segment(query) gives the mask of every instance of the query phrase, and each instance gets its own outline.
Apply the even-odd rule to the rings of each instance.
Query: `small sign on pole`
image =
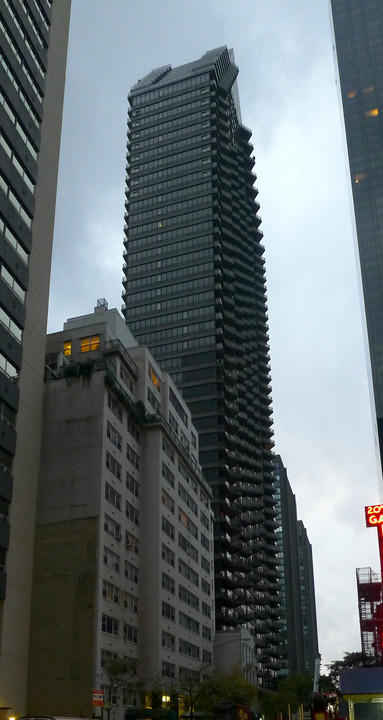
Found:
[[[104,691],[102,690],[94,690],[93,693],[93,706],[102,707],[104,702]]]

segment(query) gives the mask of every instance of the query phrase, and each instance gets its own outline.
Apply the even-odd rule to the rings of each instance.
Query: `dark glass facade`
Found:
[[[0,4],[0,707],[11,707],[14,714],[25,714],[29,635],[29,619],[31,599],[37,482],[39,466],[44,363],[50,271],[67,47],[69,27],[70,0],[3,0]]]
[[[297,512],[295,496],[291,488],[286,470],[280,456],[276,456],[274,462],[276,493],[278,504],[280,529],[278,533],[278,551],[280,583],[281,638],[283,651],[283,662],[280,675],[299,674],[305,673],[305,658],[303,634],[303,623],[301,589],[300,566],[297,525]]]
[[[318,665],[319,661],[319,655],[317,625],[315,594],[312,548],[308,538],[307,531],[302,521],[298,520],[297,526],[298,538],[299,563],[303,629],[304,647],[304,671],[314,676],[319,669]]]
[[[164,370],[168,370],[187,401],[200,436],[200,462],[214,495],[216,612],[218,631],[244,624],[252,628],[257,642],[260,681],[267,685],[278,673],[279,639],[277,631],[278,601],[275,506],[272,452],[272,428],[264,254],[253,168],[254,162],[250,131],[241,124],[236,79],[238,72],[231,53],[224,47],[206,53],[200,60],[172,69],[170,65],[154,70],[131,89],[129,103],[123,313],[139,343],[147,344]]]
[[[383,236],[383,13],[382,0],[332,0],[332,10],[350,169],[363,289],[379,442],[381,460],[383,457]]]

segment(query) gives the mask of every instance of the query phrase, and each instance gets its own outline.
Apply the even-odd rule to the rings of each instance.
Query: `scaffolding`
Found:
[[[382,583],[382,575],[373,572],[371,568],[357,568],[356,572],[357,582],[358,601],[362,651],[377,662],[382,663],[383,659],[383,606]]]

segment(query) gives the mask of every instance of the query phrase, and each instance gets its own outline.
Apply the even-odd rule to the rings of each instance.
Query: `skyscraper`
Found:
[[[315,591],[313,567],[312,548],[308,538],[307,531],[302,521],[300,519],[297,524],[300,574],[300,578],[302,609],[304,645],[305,666],[304,668],[305,672],[313,675],[319,671],[319,654],[316,612]]]
[[[275,677],[278,664],[278,638],[274,622],[278,613],[272,449],[272,429],[264,255],[254,180],[251,132],[242,124],[236,80],[238,72],[232,52],[223,47],[208,52],[198,60],[173,69],[170,64],[152,71],[132,88],[129,96],[128,153],[126,196],[124,311],[126,322],[141,344],[147,344],[163,369],[168,370],[188,403],[200,437],[200,462],[212,490],[215,527],[216,626],[219,631],[247,624],[253,628],[258,652],[259,680],[266,684]]]
[[[383,235],[383,17],[383,6],[381,0],[331,0],[345,125],[354,205],[371,365],[380,455],[383,460]]]
[[[70,7],[70,0],[3,0],[0,11],[0,289],[0,531],[0,707],[9,707],[14,714],[25,714],[30,610],[37,482],[40,450],[40,437],[47,309],[65,73]]]

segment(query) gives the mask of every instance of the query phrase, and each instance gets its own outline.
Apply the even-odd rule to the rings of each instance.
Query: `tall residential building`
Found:
[[[304,671],[315,676],[319,659],[319,655],[317,625],[314,578],[312,548],[308,538],[307,531],[302,521],[298,520],[297,526],[298,536],[299,566],[303,625],[304,651]]]
[[[281,637],[283,648],[283,664],[280,675],[297,674],[305,673],[305,661],[300,570],[300,563],[298,545],[297,512],[295,496],[291,488],[286,469],[280,456],[275,456],[274,465],[275,472],[280,526],[278,536],[280,583]]]
[[[176,691],[196,678],[212,664],[214,632],[213,539],[210,504],[211,493],[198,464],[198,437],[190,412],[167,372],[163,373],[146,347],[139,347],[117,310],[108,310],[105,302],[100,302],[92,314],[69,319],[61,332],[48,335],[44,397],[42,459],[39,484],[33,589],[28,707],[33,714],[79,715],[90,717],[93,711],[93,690],[103,691],[106,703],[111,702],[114,720],[123,720],[125,710],[140,705],[141,698],[136,681],[112,688],[107,663],[117,657],[134,661],[139,688],[149,693],[160,686]]]
[[[266,685],[275,678],[278,666],[278,635],[275,622],[278,615],[271,406],[265,272],[255,179],[251,132],[242,124],[236,80],[238,72],[232,52],[223,47],[208,52],[198,60],[173,69],[170,64],[152,71],[131,89],[129,103],[123,311],[127,322],[140,343],[147,344],[162,368],[170,372],[189,406],[200,437],[200,461],[214,496],[215,540],[216,626],[218,631],[246,625],[252,628],[256,643],[259,680]]]
[[[40,451],[40,435],[48,296],[66,61],[70,8],[70,0],[3,0],[0,9],[0,316],[0,672],[0,707],[9,707],[14,714],[25,713],[31,591],[37,482]]]
[[[331,0],[345,126],[353,197],[367,328],[380,455],[383,463],[383,240],[383,20],[383,5],[381,0]]]

